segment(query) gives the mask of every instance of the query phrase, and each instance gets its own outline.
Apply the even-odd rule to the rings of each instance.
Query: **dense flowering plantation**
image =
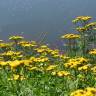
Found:
[[[67,39],[66,47],[61,55],[61,50],[57,49],[53,49],[49,47],[46,45],[41,45],[34,41],[28,41],[23,38],[25,37],[19,36],[10,36],[9,39],[11,41],[6,43],[2,40],[0,40],[0,96],[96,96],[96,45],[96,22],[90,22],[92,18],[93,17],[87,16],[78,16],[72,21],[75,26],[75,30],[77,31],[77,34],[65,34],[59,38],[63,40]]]

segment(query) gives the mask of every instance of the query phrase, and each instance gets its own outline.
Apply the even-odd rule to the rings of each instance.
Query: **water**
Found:
[[[21,35],[21,34],[26,38],[30,39],[37,40],[39,41],[43,36],[40,37],[40,34],[42,34],[42,32],[47,32],[44,40],[46,41],[44,42],[48,42],[52,43],[57,42],[61,39],[58,38],[63,34],[70,32],[76,32],[74,31],[73,30],[72,24],[71,22],[74,17],[81,15],[85,15],[92,16],[96,21],[96,11],[95,13],[96,5],[96,0],[0,0],[0,39],[2,39],[7,40],[8,36],[13,35]]]

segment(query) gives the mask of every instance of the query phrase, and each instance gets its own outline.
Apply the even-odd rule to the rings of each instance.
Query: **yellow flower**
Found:
[[[30,66],[28,65],[32,64],[32,60],[28,59],[29,60],[25,59],[27,60],[22,60],[19,62],[25,65],[26,66]]]
[[[8,48],[12,45],[11,44],[5,43],[0,43],[0,48]]]
[[[96,73],[96,66],[95,66],[90,69],[95,73]]]
[[[8,80],[22,80],[20,81],[27,79],[23,76],[21,76],[17,74],[13,74],[13,77],[12,78],[8,78]]]
[[[37,48],[38,49],[34,49],[39,53],[46,52],[46,50],[45,49],[41,49]]]
[[[17,43],[23,47],[34,47],[38,45],[34,44],[30,43],[32,42],[23,42],[25,41]]]
[[[9,61],[9,66],[13,68],[15,68],[22,64],[19,60],[15,60],[13,61]]]
[[[88,24],[84,27],[88,28],[91,28],[96,27],[96,22],[93,22]]]
[[[61,37],[61,38],[72,39],[80,38],[80,35],[76,34],[66,34],[62,36]]]
[[[83,22],[88,21],[93,18],[90,16],[79,16],[77,17],[71,22],[76,23],[80,21],[85,21]]]
[[[96,88],[88,87],[84,90],[86,90],[86,96],[96,96]]]
[[[8,78],[8,80],[18,80],[20,76],[20,75],[15,74],[14,73],[12,78]]]
[[[84,32],[88,30],[86,27],[77,27],[76,30],[80,32]]]
[[[87,91],[89,91],[93,93],[96,93],[96,88],[91,87],[87,87],[86,90]]]
[[[9,62],[1,61],[0,62],[1,67],[2,66],[6,66],[8,63]]]
[[[24,38],[25,37],[19,36],[12,36],[8,38],[10,39],[8,40],[20,40]]]
[[[70,96],[86,96],[85,93],[85,91],[81,89],[79,89],[75,91],[70,94]]]
[[[69,76],[71,74],[69,72],[65,71],[60,71],[56,73],[58,74],[57,75],[61,77],[64,76]]]
[[[83,89],[79,89],[71,93],[70,96],[96,96],[96,88],[89,87],[85,88],[83,91]]]
[[[40,47],[40,48],[44,48],[45,49],[49,47],[47,45],[43,45],[41,46]]]
[[[88,71],[88,70],[90,66],[89,65],[85,65],[80,67],[77,69],[80,71]]]
[[[50,65],[45,69],[48,71],[55,69],[57,66],[58,65]]]
[[[59,50],[57,49],[53,50],[51,52],[52,55],[59,55]]]
[[[9,56],[20,55],[22,53],[20,52],[8,51],[3,53],[0,55],[5,56]]]
[[[72,58],[67,61],[64,65],[66,67],[75,68],[83,66],[81,65],[86,65],[84,64],[88,62],[88,59],[81,57],[75,57],[77,58]]]
[[[14,73],[13,78],[14,80],[18,80],[19,79],[19,75],[15,75]]]
[[[29,59],[32,60],[34,62],[45,62],[50,60],[46,57],[42,57],[44,58],[40,57],[36,57],[38,58],[32,57]]]
[[[96,49],[92,49],[89,53],[89,54],[94,55],[96,55]]]

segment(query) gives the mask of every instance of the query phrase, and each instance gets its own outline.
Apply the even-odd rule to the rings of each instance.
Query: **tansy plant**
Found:
[[[75,50],[75,53],[79,53],[74,55],[80,55],[80,54],[84,56],[86,54],[87,54],[90,49],[95,46],[96,40],[96,33],[95,29],[96,25],[96,22],[90,22],[92,18],[91,16],[79,16],[77,17],[72,21],[75,26],[76,26],[75,29],[78,33],[79,34],[66,34],[62,36],[61,37],[61,38],[66,39],[68,39],[68,45],[67,43],[68,47],[67,49],[69,50],[68,54],[70,54],[70,52],[72,56],[72,51],[75,49],[73,48],[77,48],[77,50]]]

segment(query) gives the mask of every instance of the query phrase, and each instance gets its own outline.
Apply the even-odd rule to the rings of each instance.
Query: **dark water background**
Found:
[[[2,39],[7,40],[9,35],[21,35],[21,34],[26,38],[30,40],[38,40],[42,39],[43,35],[41,36],[39,35],[43,32],[47,32],[45,42],[53,43],[54,45],[54,42],[59,42],[59,37],[63,34],[70,32],[74,32],[76,31],[72,30],[73,26],[71,22],[74,17],[81,15],[85,15],[92,16],[96,21],[96,0],[0,0],[0,39]]]

